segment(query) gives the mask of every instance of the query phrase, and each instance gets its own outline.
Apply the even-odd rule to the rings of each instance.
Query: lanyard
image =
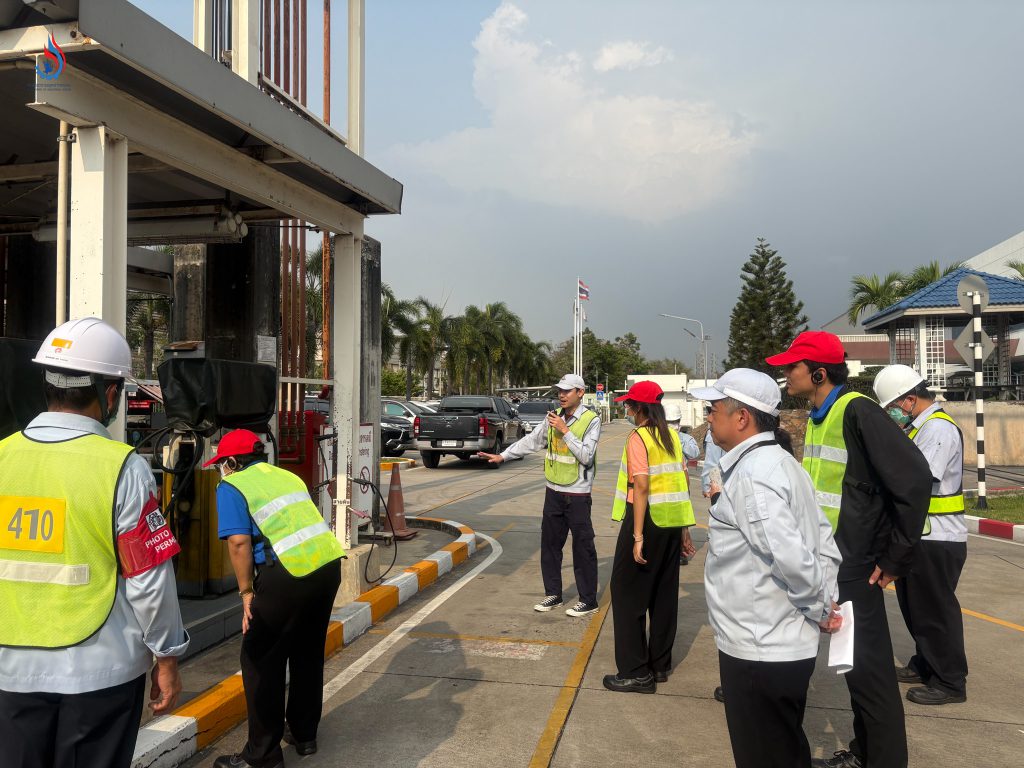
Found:
[[[746,456],[753,451],[768,446],[777,446],[780,444],[775,440],[770,440],[757,443],[747,448],[740,456],[737,460],[722,476],[722,484],[723,488],[728,479]],[[711,500],[712,507],[716,503],[721,492],[712,495]]]

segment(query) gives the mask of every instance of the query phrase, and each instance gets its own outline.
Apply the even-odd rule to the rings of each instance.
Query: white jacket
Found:
[[[775,443],[772,433],[760,433],[728,451],[719,462],[725,486],[710,511],[708,552],[705,573],[706,596],[710,623],[721,652],[739,659],[758,661],[793,661],[816,657],[820,636],[818,623],[827,616],[837,592],[837,577],[841,556],[833,538],[831,525],[817,504],[811,478],[790,454]]]

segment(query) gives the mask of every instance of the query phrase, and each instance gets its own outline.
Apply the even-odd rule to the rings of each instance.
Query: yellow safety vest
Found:
[[[952,494],[946,495],[935,493],[931,497],[928,511],[929,515],[940,515],[961,514],[965,512],[965,502],[963,492],[961,475],[961,483],[957,491]],[[941,410],[936,410],[922,424],[922,426],[932,419],[938,419],[946,421],[954,425],[960,437],[961,445],[963,444],[962,432],[956,422],[948,414]],[[914,428],[907,434],[911,439],[915,438],[921,428]],[[926,520],[925,534],[930,533],[930,521]]]
[[[835,401],[821,424],[815,424],[813,419],[808,419],[805,436],[805,443],[802,464],[812,479],[818,503],[835,531],[838,526],[847,461],[847,450],[843,433],[843,424],[846,407],[855,398],[865,396],[857,392],[850,391],[843,394]]]
[[[260,461],[228,476],[223,481],[236,488],[246,500],[250,515],[278,559],[292,576],[303,577],[346,554],[311,499],[304,483],[296,474]]]
[[[659,527],[687,527],[696,524],[689,495],[685,460],[683,456],[678,433],[670,429],[673,453],[667,451],[658,444],[651,428],[638,428],[635,432],[641,437],[647,450],[649,467],[649,501],[651,520]],[[612,514],[612,520],[619,521],[624,520],[627,501],[628,491],[632,484],[628,475],[627,458],[629,437],[622,454]]]
[[[549,427],[545,465],[545,476],[549,483],[561,486],[570,486],[576,483],[578,478],[578,462],[565,443],[564,436],[553,428]],[[580,406],[582,412],[569,427],[569,431],[581,441],[587,429],[597,416],[595,412]],[[596,466],[596,453],[593,465]]]
[[[103,627],[114,605],[117,583],[115,500],[117,482],[132,447],[94,434],[59,442],[37,442],[17,432],[0,442],[0,603],[4,620],[0,621],[0,645],[52,649],[78,645]]]

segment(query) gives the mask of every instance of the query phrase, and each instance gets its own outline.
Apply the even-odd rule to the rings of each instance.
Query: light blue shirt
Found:
[[[721,457],[725,454],[722,450],[713,440],[710,429],[708,429],[705,436],[705,457],[701,473],[702,490],[706,496],[710,490],[710,475],[712,470],[718,467]]]
[[[155,657],[180,656],[187,650],[189,640],[181,619],[172,560],[127,579],[118,574],[114,605],[107,620],[97,633],[78,645],[60,649],[29,649],[0,647],[0,690],[12,692],[43,692],[73,694],[101,690],[129,682],[149,672]],[[116,487],[114,508],[117,534],[129,533],[138,527],[143,507],[156,491],[155,481],[146,460],[134,452],[127,460]],[[40,442],[58,442],[93,433],[110,439],[110,434],[98,421],[82,415],[47,412],[36,417],[23,432],[26,436]]]
[[[962,487],[963,471],[963,443],[961,435],[957,427],[942,419],[927,419],[941,407],[940,403],[935,403],[920,414],[908,428],[918,428],[914,441],[928,462],[933,479],[933,494],[950,495]],[[966,542],[968,532],[964,514],[930,515],[931,531],[928,535],[922,536],[922,541],[937,541]]]

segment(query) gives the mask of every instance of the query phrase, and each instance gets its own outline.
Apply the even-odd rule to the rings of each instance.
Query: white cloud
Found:
[[[487,126],[462,129],[432,141],[394,148],[395,161],[438,175],[454,187],[471,191],[498,191],[532,202],[570,207],[647,222],[667,221],[724,197],[734,186],[754,139],[735,118],[722,113],[714,105],[639,93],[612,92],[587,80],[582,57],[574,51],[559,51],[555,43],[533,43],[524,36],[528,18],[519,7],[504,1],[483,24],[475,41],[474,92],[491,117]],[[657,88],[657,80],[647,77],[646,87]]]
[[[606,72],[619,69],[626,70],[633,70],[643,67],[649,67],[674,60],[671,50],[664,47],[654,47],[650,42],[622,41],[608,44],[602,47],[593,65],[595,70],[602,72]]]

